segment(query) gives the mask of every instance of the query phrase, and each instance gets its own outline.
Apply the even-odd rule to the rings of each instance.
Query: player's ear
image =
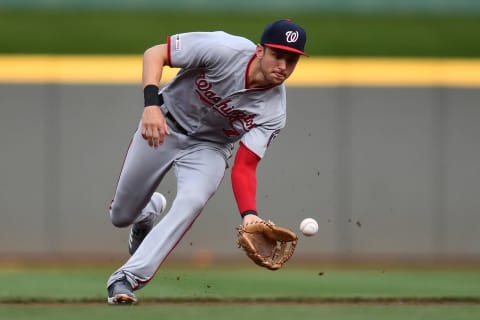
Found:
[[[263,45],[259,44],[257,44],[256,51],[256,55],[258,58],[262,58],[264,56],[265,52],[265,47]]]

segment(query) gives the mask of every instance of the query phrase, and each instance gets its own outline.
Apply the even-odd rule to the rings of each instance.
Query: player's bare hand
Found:
[[[166,120],[159,106],[149,106],[145,107],[142,115],[142,134],[143,138],[147,140],[149,146],[156,148],[164,142],[165,135],[169,135],[170,134]]]
[[[243,225],[246,225],[251,223],[260,222],[264,220],[255,215],[249,214],[251,215],[246,215],[243,219]]]

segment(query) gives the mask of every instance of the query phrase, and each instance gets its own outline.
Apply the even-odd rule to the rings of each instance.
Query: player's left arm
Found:
[[[256,175],[257,166],[261,159],[259,156],[249,149],[241,142],[237,151],[231,173],[232,188],[237,204],[238,208],[243,220],[243,225],[254,222],[263,220],[258,216],[256,201],[257,180]]]
[[[146,139],[151,147],[157,148],[164,141],[164,137],[170,133],[164,116],[160,108],[160,104],[161,102],[158,94],[160,83],[162,76],[163,67],[169,64],[168,44],[162,44],[151,47],[145,51],[143,56],[142,79],[144,89],[145,103],[145,107],[142,114],[142,129],[141,133],[144,139]]]

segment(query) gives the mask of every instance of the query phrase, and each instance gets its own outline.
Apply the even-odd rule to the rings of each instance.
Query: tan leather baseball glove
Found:
[[[273,270],[278,270],[290,259],[294,252],[298,238],[294,232],[285,228],[277,226],[272,221],[261,221],[237,227],[238,235],[237,241],[239,248],[243,249],[251,260],[258,265]]]

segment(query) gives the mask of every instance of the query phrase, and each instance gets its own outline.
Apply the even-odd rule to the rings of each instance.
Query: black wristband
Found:
[[[155,105],[158,106],[160,105],[159,92],[159,87],[154,85],[147,85],[144,89],[143,91],[144,95],[144,107]]]
[[[243,211],[245,212],[241,213],[241,217],[243,218],[248,215],[254,215],[258,216],[258,213],[256,211],[252,210],[246,210],[248,211]]]

